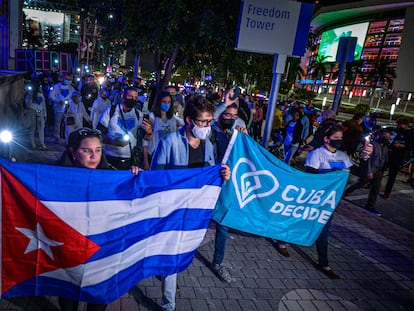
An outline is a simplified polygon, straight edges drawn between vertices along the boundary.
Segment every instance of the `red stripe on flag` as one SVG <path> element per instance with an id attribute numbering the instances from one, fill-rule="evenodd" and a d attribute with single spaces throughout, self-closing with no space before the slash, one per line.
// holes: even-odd
<path id="1" fill-rule="evenodd" d="M 8 171 L 1 167 L 2 225 L 1 231 L 2 235 L 1 241 L 2 245 L 2 294 L 18 283 L 31 279 L 43 273 L 58 269 L 76 266 L 83 263 L 95 253 L 100 247 L 70 226 L 52 212 L 36 198 L 36 193 L 32 194 L 29 190 Z M 56 246 L 50 246 L 52 257 L 46 253 L 41 244 L 45 245 L 45 241 L 33 246 L 33 241 L 21 231 L 36 233 L 39 224 L 47 240 L 57 241 Z M 37 182 L 43 182 L 38 177 Z M 65 191 L 63 188 L 56 191 Z M 27 246 L 32 242 L 31 248 Z"/>

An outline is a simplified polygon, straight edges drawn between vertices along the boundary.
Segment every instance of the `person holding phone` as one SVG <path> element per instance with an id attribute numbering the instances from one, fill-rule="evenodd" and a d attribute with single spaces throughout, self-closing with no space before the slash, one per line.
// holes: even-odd
<path id="1" fill-rule="evenodd" d="M 132 164 L 139 165 L 142 163 L 134 163 L 142 161 L 133 159 L 137 153 L 137 147 L 142 147 L 142 140 L 152 140 L 152 126 L 150 121 L 144 120 L 141 112 L 135 108 L 138 100 L 138 91 L 133 87 L 127 87 L 122 96 L 122 101 L 119 105 L 108 107 L 103 113 L 97 128 L 103 132 L 103 137 L 105 145 L 105 154 L 110 164 L 120 170 L 128 170 Z M 144 135 L 139 135 L 140 128 L 144 130 Z"/>

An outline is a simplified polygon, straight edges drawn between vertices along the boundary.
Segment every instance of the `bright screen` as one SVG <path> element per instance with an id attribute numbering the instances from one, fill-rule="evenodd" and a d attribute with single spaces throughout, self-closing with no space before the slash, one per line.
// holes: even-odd
<path id="1" fill-rule="evenodd" d="M 354 56 L 354 60 L 359 60 L 361 56 L 366 34 L 368 29 L 369 23 L 365 21 L 365 23 L 356 24 L 348 26 L 339 27 L 334 29 L 323 32 L 322 35 L 318 53 L 319 58 L 323 59 L 323 62 L 335 62 L 336 58 L 339 41 L 340 37 L 357 37 L 357 42 Z"/>
<path id="2" fill-rule="evenodd" d="M 64 13 L 44 11 L 24 8 L 23 10 L 26 16 L 27 27 L 31 33 L 31 36 L 38 37 L 41 41 L 45 39 L 45 32 L 49 29 L 53 29 L 57 36 L 56 41 L 58 42 L 62 42 L 63 38 Z"/>

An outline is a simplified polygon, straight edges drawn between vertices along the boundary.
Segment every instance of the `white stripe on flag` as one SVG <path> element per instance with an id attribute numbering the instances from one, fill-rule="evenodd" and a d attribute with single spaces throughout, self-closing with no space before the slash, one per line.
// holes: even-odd
<path id="1" fill-rule="evenodd" d="M 81 285 L 82 287 L 89 286 L 103 282 L 112 277 L 121 271 L 130 267 L 143 258 L 158 255 L 172 255 L 185 253 L 196 250 L 203 239 L 207 229 L 201 229 L 192 231 L 171 231 L 159 233 L 139 242 L 122 252 L 91 262 L 70 268 L 56 270 L 42 274 L 42 276 L 49 277 L 70 282 L 76 285 Z"/>
<path id="2" fill-rule="evenodd" d="M 85 235 L 91 235 L 103 233 L 144 219 L 165 217 L 176 210 L 184 208 L 189 209 L 213 209 L 221 189 L 220 187 L 207 185 L 197 189 L 180 189 L 165 191 L 150 195 L 144 198 L 140 198 L 132 200 L 97 201 L 83 202 L 68 202 L 42 201 L 42 203 L 60 218 L 76 230 Z"/>

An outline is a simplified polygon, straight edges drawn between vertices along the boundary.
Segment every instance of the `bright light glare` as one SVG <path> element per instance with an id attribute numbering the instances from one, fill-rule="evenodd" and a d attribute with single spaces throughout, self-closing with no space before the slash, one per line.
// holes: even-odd
<path id="1" fill-rule="evenodd" d="M 0 138 L 1 142 L 6 143 L 8 143 L 12 141 L 13 137 L 13 136 L 11 132 L 7 130 L 4 130 L 0 132 Z"/>
<path id="2" fill-rule="evenodd" d="M 99 77 L 98 80 L 99 84 L 102 85 L 105 80 L 105 77 L 101 76 L 103 77 Z"/>

